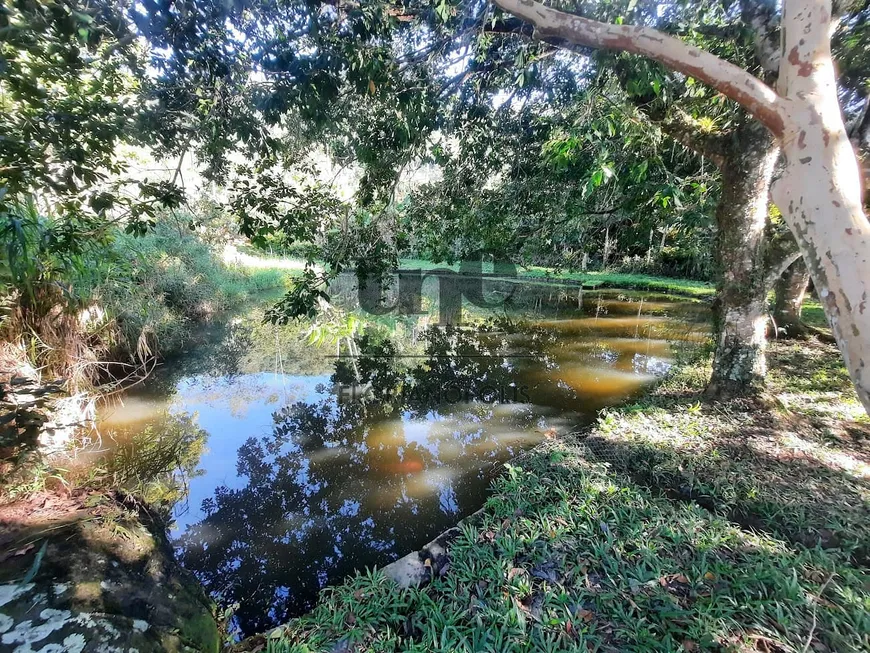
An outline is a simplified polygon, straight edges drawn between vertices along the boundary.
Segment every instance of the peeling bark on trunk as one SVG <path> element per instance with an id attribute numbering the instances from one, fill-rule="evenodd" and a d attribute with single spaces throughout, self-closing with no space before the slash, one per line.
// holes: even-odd
<path id="1" fill-rule="evenodd" d="M 797 338 L 805 335 L 806 330 L 801 321 L 802 307 L 810 279 L 809 271 L 803 261 L 799 260 L 792 265 L 774 284 L 775 298 L 773 316 L 778 338 Z"/>
<path id="2" fill-rule="evenodd" d="M 785 130 L 781 138 L 786 165 L 783 175 L 773 186 L 772 194 L 796 239 L 860 400 L 870 414 L 870 223 L 863 211 L 860 168 L 843 122 L 838 100 L 834 68 L 830 50 L 831 0 L 786 0 L 783 19 L 783 57 L 779 91 L 783 97 Z"/>
<path id="3" fill-rule="evenodd" d="M 553 9 L 533 0 L 492 0 L 496 5 L 535 26 L 536 36 L 569 49 L 578 46 L 618 50 L 646 56 L 709 85 L 740 104 L 779 140 L 787 165 L 771 193 L 799 245 L 861 403 L 870 415 L 870 226 L 862 204 L 861 171 L 841 117 L 829 38 L 833 27 L 831 0 L 783 0 L 782 43 L 777 92 L 744 70 L 705 51 L 656 30 L 640 26 L 605 24 Z"/>
<path id="4" fill-rule="evenodd" d="M 720 271 L 720 281 L 716 312 L 717 342 L 708 394 L 712 396 L 729 396 L 756 392 L 763 382 L 766 371 L 765 349 L 767 312 L 764 261 L 765 228 L 768 212 L 768 191 L 779 151 L 768 131 L 754 120 L 743 124 L 734 131 L 731 144 L 725 153 L 722 169 L 722 194 L 716 210 L 717 233 L 715 254 Z"/>

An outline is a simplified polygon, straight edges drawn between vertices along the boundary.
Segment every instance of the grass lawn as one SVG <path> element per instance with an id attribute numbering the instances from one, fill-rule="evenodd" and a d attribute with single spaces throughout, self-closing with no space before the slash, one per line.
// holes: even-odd
<path id="1" fill-rule="evenodd" d="M 834 347 L 814 341 L 775 343 L 771 347 L 770 401 L 709 403 L 700 396 L 708 370 L 704 361 L 687 361 L 641 403 L 606 412 L 592 429 L 546 443 L 521 457 L 497 480 L 483 510 L 465 523 L 448 551 L 449 562 L 425 588 L 400 589 L 378 572 L 367 572 L 323 593 L 320 606 L 267 639 L 268 651 L 352 650 L 485 651 L 870 651 L 870 586 L 867 571 L 870 537 L 870 425 L 853 393 Z"/>
<path id="2" fill-rule="evenodd" d="M 804 302 L 802 309 L 801 318 L 803 322 L 813 327 L 825 329 L 829 330 L 829 326 L 820 303 L 809 296 Z"/>
<path id="3" fill-rule="evenodd" d="M 526 268 L 518 268 L 519 278 L 546 281 L 580 283 L 585 288 L 617 288 L 655 291 L 697 297 L 712 297 L 715 293 L 715 286 L 705 282 L 683 279 L 643 275 L 600 272 L 557 272 L 550 268 L 533 266 Z M 439 269 L 447 269 L 459 272 L 459 265 L 438 264 L 418 259 L 402 259 L 400 269 L 419 269 L 427 271 Z"/>
<path id="4" fill-rule="evenodd" d="M 558 272 L 550 268 L 532 266 L 525 268 L 518 268 L 518 278 L 546 282 L 568 282 L 574 284 L 579 284 L 588 289 L 603 288 L 612 288 L 646 290 L 699 298 L 713 297 L 716 288 L 711 284 L 701 281 L 644 275 L 601 272 Z M 239 264 L 245 266 L 250 261 L 255 261 L 258 267 L 267 267 L 271 264 L 285 269 L 293 276 L 298 276 L 304 266 L 304 260 L 290 257 L 272 256 L 251 248 L 239 249 Z M 460 269 L 460 264 L 435 263 L 420 259 L 401 259 L 399 269 L 406 270 L 418 269 L 423 271 L 450 270 L 457 273 Z"/>

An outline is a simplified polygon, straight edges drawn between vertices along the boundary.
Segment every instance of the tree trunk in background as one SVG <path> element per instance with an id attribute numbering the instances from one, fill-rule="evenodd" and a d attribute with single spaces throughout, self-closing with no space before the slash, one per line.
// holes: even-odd
<path id="1" fill-rule="evenodd" d="M 779 338 L 793 338 L 803 336 L 806 330 L 801 321 L 802 306 L 810 279 L 809 271 L 802 260 L 797 260 L 774 284 L 775 299 L 773 317 Z"/>
<path id="2" fill-rule="evenodd" d="M 711 378 L 707 393 L 712 396 L 727 396 L 755 392 L 762 383 L 766 370 L 765 350 L 767 313 L 764 260 L 765 228 L 768 212 L 768 192 L 778 154 L 778 148 L 769 132 L 754 120 L 749 119 L 733 131 L 731 145 L 725 153 L 722 169 L 722 194 L 716 209 L 717 233 L 714 254 L 720 271 L 719 291 L 716 302 L 717 342 Z"/>

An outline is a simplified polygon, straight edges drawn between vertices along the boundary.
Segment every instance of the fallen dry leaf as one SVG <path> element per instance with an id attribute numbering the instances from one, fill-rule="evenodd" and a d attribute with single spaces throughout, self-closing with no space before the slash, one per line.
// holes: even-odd
<path id="1" fill-rule="evenodd" d="M 515 568 L 510 569 L 507 575 L 508 580 L 512 579 L 516 576 L 524 573 L 526 572 L 522 568 L 518 568 L 514 567 Z"/>
<path id="2" fill-rule="evenodd" d="M 478 538 L 478 541 L 489 542 L 493 542 L 495 538 L 495 534 L 493 530 L 488 530 L 488 531 L 481 533 Z"/>

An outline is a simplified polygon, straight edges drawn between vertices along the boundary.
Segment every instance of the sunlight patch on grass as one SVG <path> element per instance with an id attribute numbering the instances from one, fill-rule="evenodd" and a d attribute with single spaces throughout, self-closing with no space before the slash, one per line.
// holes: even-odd
<path id="1" fill-rule="evenodd" d="M 832 469 L 848 472 L 864 479 L 870 480 L 870 465 L 853 454 L 838 449 L 827 444 L 805 439 L 794 433 L 785 433 L 780 436 L 780 446 L 790 455 L 804 456 L 816 462 L 825 464 Z"/>
<path id="2" fill-rule="evenodd" d="M 715 294 L 715 286 L 704 282 L 691 280 L 633 274 L 598 272 L 559 272 L 549 268 L 532 266 L 527 268 L 517 267 L 519 278 L 543 281 L 580 283 L 586 288 L 620 288 L 655 291 L 689 296 L 698 298 L 711 297 Z M 447 270 L 455 272 L 460 271 L 460 264 L 434 263 L 419 259 L 402 259 L 401 269 L 419 269 L 424 271 Z M 484 266 L 483 273 L 491 273 L 492 269 Z"/>
<path id="3" fill-rule="evenodd" d="M 801 316 L 802 321 L 807 324 L 816 328 L 829 329 L 829 325 L 822 308 L 818 301 L 808 297 L 804 302 L 802 309 Z"/>
<path id="4" fill-rule="evenodd" d="M 810 417 L 827 418 L 833 420 L 849 420 L 866 423 L 870 421 L 854 390 L 851 380 L 843 364 L 839 351 L 833 345 L 824 345 L 813 339 L 806 341 L 784 341 L 773 344 L 771 356 L 772 364 L 768 380 L 769 385 L 786 408 Z"/>

